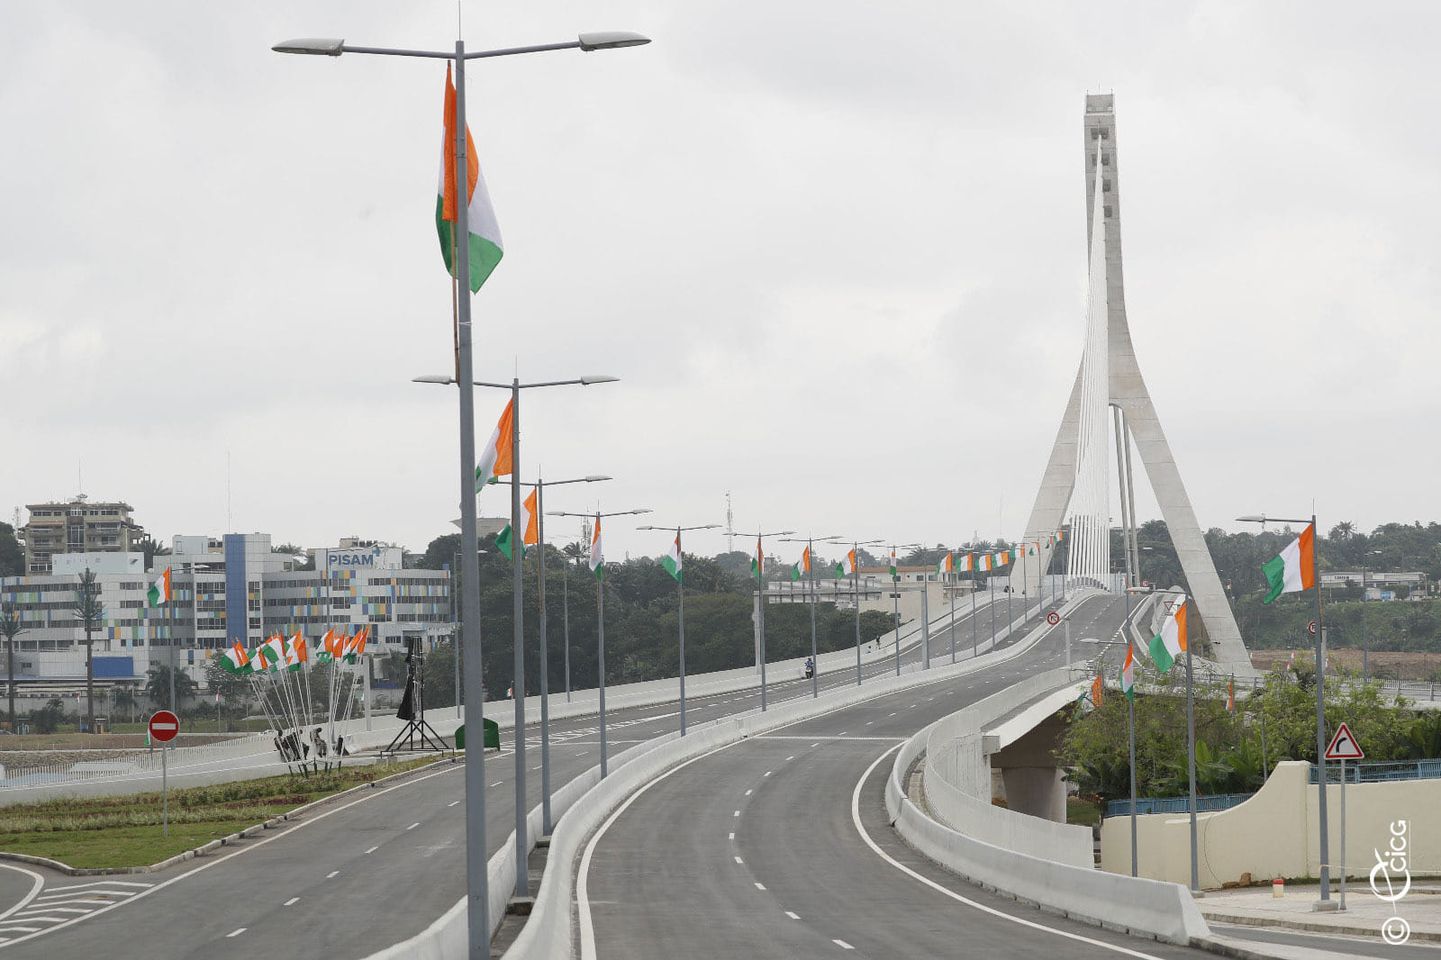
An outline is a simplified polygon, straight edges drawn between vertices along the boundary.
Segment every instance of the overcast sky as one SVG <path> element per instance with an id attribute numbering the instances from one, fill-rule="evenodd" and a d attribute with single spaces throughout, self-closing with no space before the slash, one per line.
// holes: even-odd
<path id="1" fill-rule="evenodd" d="M 722 523 L 729 489 L 737 526 L 934 543 L 1021 533 L 1082 351 L 1086 270 L 1081 122 L 1086 92 L 1115 92 L 1128 310 L 1137 354 L 1203 528 L 1245 513 L 1319 511 L 1323 523 L 1437 519 L 1438 265 L 1441 253 L 1441 94 L 1435 50 L 1441 13 L 1432 3 L 1049 3 L 827 0 L 557 0 L 546 4 L 466 1 L 464 34 L 471 47 L 556 41 L 590 29 L 633 29 L 655 38 L 650 47 L 585 55 L 567 52 L 484 62 L 471 70 L 470 121 L 505 239 L 506 258 L 474 302 L 479 377 L 552 379 L 603 372 L 621 384 L 531 392 L 523 409 L 525 475 L 614 474 L 611 484 L 552 491 L 551 509 L 654 507 L 653 523 Z M 259 531 L 307 545 L 353 534 L 422 548 L 458 515 L 456 394 L 409 378 L 451 369 L 451 301 L 433 224 L 444 67 L 434 60 L 280 57 L 269 45 L 292 36 L 340 36 L 367 45 L 445 48 L 457 29 L 454 2 L 81 2 L 9 0 L 0 6 L 0 437 L 0 508 L 85 494 L 127 500 L 153 535 Z M 607 552 L 660 553 L 666 538 L 610 523 Z M 505 397 L 478 393 L 478 440 L 487 437 Z M 716 552 L 724 538 L 695 534 L 688 548 Z M 482 496 L 483 514 L 507 509 L 503 491 Z M 557 520 L 549 539 L 577 536 L 578 522 Z M 1141 518 L 1157 512 L 1142 482 Z"/>

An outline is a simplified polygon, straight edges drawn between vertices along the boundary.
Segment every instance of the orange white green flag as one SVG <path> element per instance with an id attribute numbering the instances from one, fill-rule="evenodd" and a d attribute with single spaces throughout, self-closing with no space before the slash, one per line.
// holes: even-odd
<path id="1" fill-rule="evenodd" d="M 1169 671 L 1178 657 L 1188 649 L 1187 613 L 1188 605 L 1186 597 L 1181 596 L 1174 604 L 1159 633 L 1150 642 L 1149 653 L 1158 670 L 1163 674 Z"/>
<path id="2" fill-rule="evenodd" d="M 603 579 L 604 565 L 601 524 L 601 516 L 596 514 L 594 521 L 588 564 L 590 569 L 597 580 Z"/>
<path id="3" fill-rule="evenodd" d="M 937 572 L 939 576 L 944 577 L 955 572 L 955 560 L 954 555 L 951 551 L 947 550 L 939 560 L 937 566 Z"/>
<path id="4" fill-rule="evenodd" d="M 167 566 L 150 585 L 147 592 L 147 605 L 152 607 L 171 602 L 172 598 L 172 568 Z"/>
<path id="5" fill-rule="evenodd" d="M 993 568 L 993 563 L 994 559 L 992 554 L 988 553 L 979 554 L 978 561 L 978 565 L 977 569 L 981 572 L 990 572 Z"/>
<path id="6" fill-rule="evenodd" d="M 522 557 L 526 547 L 538 544 L 538 515 L 537 510 L 538 490 L 533 490 L 521 503 L 521 522 L 524 533 L 522 540 Z M 497 536 L 497 546 L 507 559 L 512 558 L 512 526 L 508 524 Z"/>
<path id="7" fill-rule="evenodd" d="M 958 568 L 958 572 L 974 572 L 975 568 L 975 555 L 968 553 L 961 556 Z"/>
<path id="8" fill-rule="evenodd" d="M 854 575 L 858 570 L 856 550 L 852 549 L 845 554 L 842 561 L 836 564 L 835 571 L 836 578 Z"/>
<path id="9" fill-rule="evenodd" d="M 661 558 L 661 564 L 678 583 L 683 582 L 683 564 L 680 533 L 676 532 L 674 541 L 666 555 Z"/>
<path id="10" fill-rule="evenodd" d="M 236 642 L 219 657 L 219 665 L 231 674 L 242 675 L 251 673 L 250 658 L 242 642 Z"/>
<path id="11" fill-rule="evenodd" d="M 1135 669 L 1135 661 L 1133 645 L 1128 643 L 1124 660 L 1121 671 L 1121 688 L 1128 700 L 1134 700 L 1135 695 L 1134 690 L 1136 674 Z"/>
<path id="12" fill-rule="evenodd" d="M 888 564 L 888 572 L 890 577 L 894 580 L 898 580 L 898 566 L 896 552 L 894 548 L 892 548 L 889 555 Z"/>
<path id="13" fill-rule="evenodd" d="M 757 540 L 755 555 L 751 558 L 751 572 L 752 576 L 759 580 L 763 577 L 764 565 L 764 556 L 762 542 L 759 537 Z"/>
<path id="14" fill-rule="evenodd" d="M 514 434 L 513 399 L 505 407 L 495 429 L 485 446 L 479 451 L 475 477 L 475 487 L 477 494 L 488 484 L 494 482 L 501 476 L 509 476 L 513 472 L 512 459 L 512 449 Z"/>
<path id="15" fill-rule="evenodd" d="M 1308 524 L 1297 539 L 1293 541 L 1277 556 L 1263 564 L 1262 571 L 1268 582 L 1269 588 L 1267 595 L 1263 599 L 1263 603 L 1269 604 L 1283 593 L 1298 592 L 1315 588 L 1315 535 L 1314 524 Z"/>
<path id="16" fill-rule="evenodd" d="M 800 559 L 791 567 L 791 581 L 798 581 L 811 572 L 811 552 L 808 544 L 803 550 Z"/>
<path id="17" fill-rule="evenodd" d="M 471 293 L 479 290 L 503 256 L 502 241 L 498 223 L 481 173 L 476 149 L 467 124 L 465 132 L 467 175 L 465 207 L 467 220 L 469 279 Z M 459 193 L 456 175 L 456 92 L 451 72 L 448 64 L 445 94 L 443 147 L 436 213 L 436 222 L 444 261 L 449 272 L 455 277 L 455 255 L 459 246 L 455 230 Z"/>

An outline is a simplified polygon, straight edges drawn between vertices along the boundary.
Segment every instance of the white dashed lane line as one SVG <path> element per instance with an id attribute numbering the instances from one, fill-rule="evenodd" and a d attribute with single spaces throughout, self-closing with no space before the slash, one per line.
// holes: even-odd
<path id="1" fill-rule="evenodd" d="M 283 903 L 283 906 L 288 907 L 294 905 L 300 898 L 297 896 L 291 898 Z"/>
<path id="2" fill-rule="evenodd" d="M 247 927 L 242 927 L 237 929 L 226 935 L 226 938 L 233 938 L 241 934 L 246 931 Z"/>
<path id="3" fill-rule="evenodd" d="M 799 920 L 800 918 L 796 913 L 789 911 L 785 911 L 785 915 L 789 918 L 795 920 Z"/>
<path id="4" fill-rule="evenodd" d="M 408 831 L 414 829 L 420 825 L 419 821 L 410 825 L 405 829 Z"/>
<path id="5" fill-rule="evenodd" d="M 325 879 L 329 880 L 337 876 L 339 872 L 338 870 L 334 870 L 327 874 Z"/>
<path id="6" fill-rule="evenodd" d="M 842 940 L 838 939 L 834 939 L 833 942 L 845 950 L 851 950 L 855 949 L 853 946 Z"/>
<path id="7" fill-rule="evenodd" d="M 365 850 L 363 855 L 368 855 L 374 852 L 378 849 L 378 845 L 369 848 Z"/>

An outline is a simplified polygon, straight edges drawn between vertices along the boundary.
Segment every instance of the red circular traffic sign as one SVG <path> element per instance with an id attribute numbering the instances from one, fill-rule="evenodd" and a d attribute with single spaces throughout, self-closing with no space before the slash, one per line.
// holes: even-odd
<path id="1" fill-rule="evenodd" d="M 177 715 L 169 710 L 158 710 L 150 719 L 148 723 L 148 730 L 151 737 L 154 741 L 164 743 L 173 739 L 179 734 L 179 721 Z"/>
<path id="2" fill-rule="evenodd" d="M 1046 619 L 1048 623 L 1053 626 L 1059 624 L 1061 620 L 1059 613 L 1055 611 L 1051 611 L 1047 615 Z"/>
<path id="3" fill-rule="evenodd" d="M 1307 630 L 1311 635 L 1315 635 L 1317 632 L 1317 621 L 1313 619 L 1308 622 Z"/>

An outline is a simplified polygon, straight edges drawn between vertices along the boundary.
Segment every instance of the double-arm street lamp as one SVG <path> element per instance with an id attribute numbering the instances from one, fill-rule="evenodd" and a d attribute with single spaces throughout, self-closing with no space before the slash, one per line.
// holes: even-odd
<path id="1" fill-rule="evenodd" d="M 521 548 L 511 550 L 513 589 L 513 678 L 515 786 L 515 844 L 517 867 L 514 896 L 528 896 L 528 850 L 526 798 L 526 772 L 525 671 L 523 636 L 523 543 Z M 520 454 L 521 420 L 520 398 L 521 390 L 572 385 L 587 386 L 618 381 L 614 376 L 591 375 L 570 379 L 522 383 L 516 377 L 509 383 L 470 381 L 473 386 L 507 390 L 511 393 L 510 471 L 512 539 L 521 544 L 524 538 L 520 474 L 521 464 Z M 446 375 L 427 375 L 414 378 L 417 383 L 453 385 L 457 379 Z M 548 779 L 548 770 L 543 770 L 543 779 Z M 488 478 L 475 477 L 477 484 Z"/>
<path id="2" fill-rule="evenodd" d="M 862 542 L 850 541 L 850 550 L 846 558 L 851 570 L 853 591 L 856 662 L 856 682 L 858 686 L 862 684 L 862 650 L 861 627 L 860 591 L 859 580 L 860 552 L 862 547 L 879 545 L 883 541 L 876 540 Z M 832 545 L 846 547 L 846 542 L 837 537 L 826 542 Z"/>
<path id="3" fill-rule="evenodd" d="M 525 483 L 520 485 L 534 487 L 536 494 L 537 548 L 537 591 L 539 615 L 541 727 L 542 811 L 543 835 L 550 836 L 553 826 L 551 807 L 551 776 L 549 750 L 548 675 L 548 641 L 546 595 L 546 568 L 543 502 L 545 487 L 579 483 L 603 482 L 614 478 L 603 475 L 588 475 L 584 477 L 548 482 L 539 477 L 534 483 Z M 517 553 L 515 543 L 523 550 L 524 532 L 512 527 L 512 544 L 513 558 Z M 518 777 L 520 798 L 524 797 L 524 775 L 522 770 Z"/>
<path id="4" fill-rule="evenodd" d="M 781 537 L 793 534 L 793 530 L 767 532 L 762 531 L 754 534 L 740 534 L 744 536 L 754 536 L 756 540 L 756 552 L 755 557 L 758 600 L 756 618 L 758 642 L 757 656 L 760 672 L 761 712 L 767 711 L 766 639 L 765 623 L 766 581 L 764 566 L 763 538 L 767 536 Z"/>
<path id="5" fill-rule="evenodd" d="M 1316 620 L 1315 653 L 1316 722 L 1318 805 L 1320 902 L 1316 906 L 1317 911 L 1334 909 L 1330 896 L 1329 834 L 1328 825 L 1326 752 L 1327 740 L 1324 706 L 1324 653 L 1325 631 L 1318 548 L 1312 550 L 1312 571 Z M 1315 514 L 1308 519 L 1270 517 L 1264 514 L 1238 517 L 1237 522 L 1260 523 L 1264 532 L 1266 523 L 1309 524 L 1315 537 L 1317 527 Z"/>
<path id="6" fill-rule="evenodd" d="M 892 578 L 892 593 L 895 628 L 895 673 L 898 677 L 901 672 L 900 624 L 899 604 L 901 579 L 900 575 L 898 554 L 899 550 L 911 550 L 920 548 L 920 544 L 913 543 L 909 544 L 890 544 L 890 559 L 893 563 L 895 572 Z M 928 629 L 928 624 L 922 623 L 923 635 Z"/>
<path id="7" fill-rule="evenodd" d="M 674 569 L 670 570 L 677 582 L 678 600 L 679 699 L 680 704 L 679 729 L 681 737 L 686 735 L 686 699 L 685 684 L 686 672 L 684 618 L 684 594 L 682 548 L 682 533 L 687 531 L 719 529 L 718 523 L 692 526 L 667 526 L 645 525 L 636 528 L 645 531 L 663 530 L 675 532 L 674 548 Z"/>
<path id="8" fill-rule="evenodd" d="M 813 692 L 813 699 L 818 697 L 819 668 L 818 663 L 816 617 L 817 590 L 814 563 L 814 545 L 815 537 L 802 538 L 783 538 L 781 542 L 806 543 L 805 565 L 809 580 L 811 640 L 811 676 Z M 820 538 L 823 542 L 835 539 L 833 534 Z"/>
<path id="9" fill-rule="evenodd" d="M 455 203 L 455 282 L 458 293 L 456 309 L 456 365 L 459 393 L 460 471 L 463 588 L 475 602 L 463 604 L 462 644 L 471 655 L 465 657 L 464 678 L 467 721 L 472 708 L 476 711 L 471 729 L 479 733 L 483 725 L 483 677 L 478 614 L 478 573 L 476 511 L 474 489 L 475 449 L 471 377 L 473 372 L 469 240 L 467 202 Z M 575 41 L 467 52 L 463 40 L 457 38 L 453 52 L 350 46 L 340 39 L 306 39 L 285 41 L 272 47 L 276 52 L 336 57 L 348 53 L 449 60 L 455 67 L 455 174 L 457 184 L 468 183 L 465 63 L 470 60 L 570 49 L 592 51 L 645 44 L 649 39 L 632 32 L 583 33 Z M 490 930 L 487 847 L 485 840 L 485 780 L 482 750 L 468 751 L 465 760 L 468 954 L 475 959 L 490 956 Z"/>
<path id="10" fill-rule="evenodd" d="M 604 597 L 603 556 L 598 555 L 599 530 L 593 533 L 593 554 L 597 563 L 595 571 L 597 599 L 597 658 L 600 758 L 601 778 L 608 776 L 608 748 L 606 724 L 606 706 L 605 701 L 606 683 L 604 619 Z M 639 515 L 652 512 L 649 507 L 621 511 L 585 513 L 554 511 L 549 515 L 593 519 L 597 528 L 604 517 Z"/>

